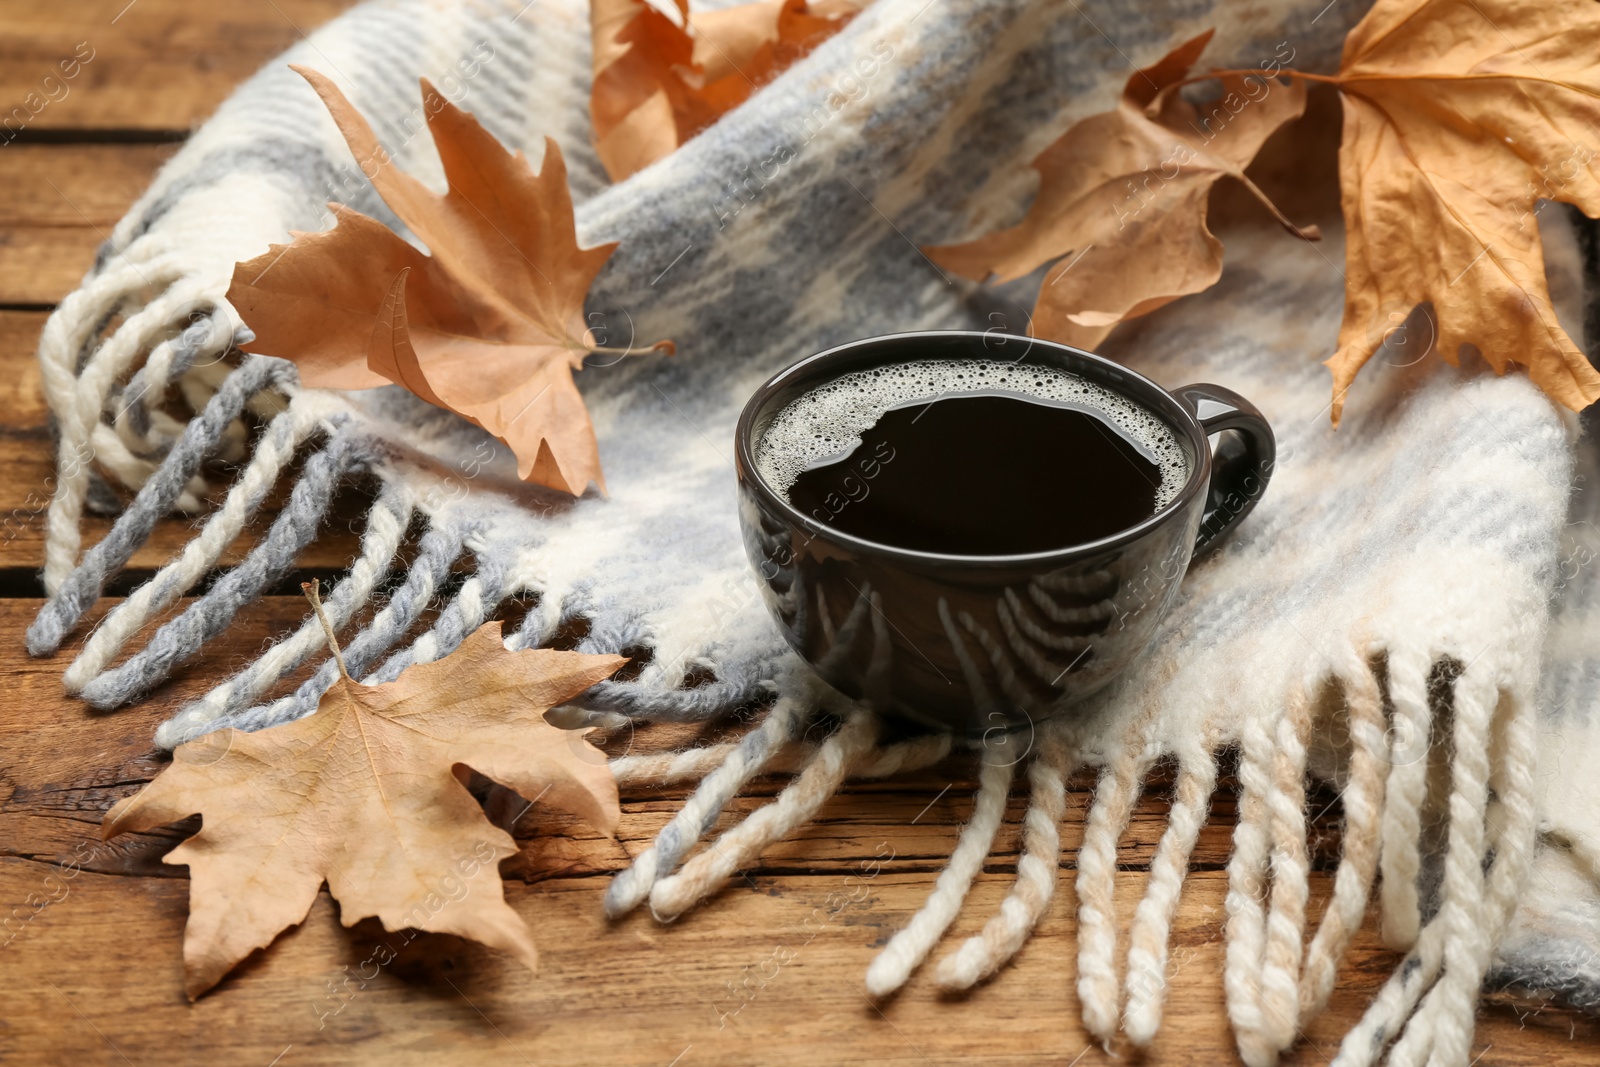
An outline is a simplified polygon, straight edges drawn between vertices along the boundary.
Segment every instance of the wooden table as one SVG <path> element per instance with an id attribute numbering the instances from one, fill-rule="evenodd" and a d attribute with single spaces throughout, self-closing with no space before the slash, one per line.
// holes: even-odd
<path id="1" fill-rule="evenodd" d="M 180 951 L 189 890 L 184 870 L 159 863 L 181 830 L 99 842 L 103 813 L 164 765 L 151 731 L 178 704 L 302 617 L 299 597 L 270 597 L 243 614 L 227 637 L 139 707 L 98 715 L 62 695 L 59 676 L 72 649 L 45 661 L 26 657 L 21 635 L 37 608 L 50 437 L 32 351 L 50 308 L 76 285 L 101 240 L 167 157 L 240 79 L 344 5 L 338 0 L 52 0 L 0 0 L 0 110 L 20 103 L 84 41 L 93 52 L 64 96 L 47 104 L 0 152 L 0 509 L 7 517 L 0 578 L 0 911 L 11 917 L 0 946 L 0 1063 L 214 1064 L 408 1063 L 583 1064 L 1102 1063 L 1141 1058 L 1134 1049 L 1093 1047 L 1076 1019 L 1073 869 L 1090 779 L 1077 778 L 1063 835 L 1061 887 L 1042 926 L 1011 967 L 964 999 L 940 998 L 925 971 L 889 1002 L 874 1007 L 861 988 L 870 957 L 922 902 L 970 807 L 972 766 L 962 759 L 893 783 L 856 784 L 714 900 L 667 927 L 640 913 L 608 924 L 598 906 L 607 879 L 667 821 L 682 790 L 630 790 L 615 842 L 535 808 L 516 827 L 524 853 L 504 865 L 508 899 L 533 924 L 544 958 L 537 976 L 482 946 L 444 936 L 420 935 L 368 982 L 356 976 L 386 933 L 371 919 L 346 931 L 325 892 L 306 920 L 192 1006 L 182 995 Z M 1197 848 L 1176 927 L 1168 1020 L 1146 1063 L 1234 1062 L 1220 983 L 1224 894 L 1234 788 L 1226 782 Z M 1486 1004 L 1477 1040 L 1482 1065 L 1594 1062 L 1596 1025 L 1568 1011 Z M 1285 1062 L 1324 1063 L 1396 962 L 1368 928 L 1355 943 L 1330 1007 Z M 1122 842 L 1118 897 L 1124 918 L 1137 900 L 1163 823 L 1169 781 L 1155 778 Z M 1012 882 L 1023 798 L 1013 796 L 999 840 L 945 946 L 976 931 Z M 1319 807 L 1315 908 L 1326 895 L 1337 850 L 1338 804 L 1326 796 Z M 124 591 L 171 554 L 189 528 L 173 518 L 135 558 L 116 588 Z M 866 858 L 892 853 L 864 899 L 832 914 L 825 903 Z M 301 561 L 308 570 L 340 569 L 354 541 L 347 535 L 324 538 Z M 781 784 L 767 781 L 733 806 L 722 825 L 742 816 Z M 107 528 L 90 520 L 89 541 Z"/>

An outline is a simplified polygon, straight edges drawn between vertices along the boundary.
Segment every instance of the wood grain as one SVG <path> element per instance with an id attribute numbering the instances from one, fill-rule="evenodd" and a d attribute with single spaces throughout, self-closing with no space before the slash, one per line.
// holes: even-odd
<path id="1" fill-rule="evenodd" d="M 611 841 L 537 805 L 516 826 L 523 853 L 504 864 L 508 900 L 533 923 L 544 956 L 537 976 L 481 946 L 443 936 L 384 931 L 370 919 L 346 931 L 325 892 L 307 918 L 194 1006 L 181 997 L 181 945 L 189 886 L 183 870 L 159 862 L 182 829 L 100 842 L 97 826 L 107 807 L 158 772 L 163 761 L 148 742 L 155 723 L 274 634 L 298 622 L 304 605 L 278 597 L 251 607 L 225 638 L 143 705 L 108 715 L 89 715 L 59 694 L 60 660 L 26 661 L 16 650 L 36 600 L 0 600 L 0 683 L 14 696 L 0 712 L 0 750 L 13 754 L 0 781 L 0 990 L 7 1004 L 0 1059 L 25 1063 L 146 1062 L 179 1056 L 181 1062 L 302 1063 L 671 1064 L 773 1064 L 1126 1062 L 1133 1049 L 1092 1047 L 1076 1020 L 1073 862 L 1092 779 L 1074 779 L 1058 894 L 1038 932 L 1014 965 L 964 999 L 939 996 L 924 969 L 896 998 L 874 1008 L 861 993 L 861 976 L 871 956 L 922 902 L 969 809 L 973 767 L 962 758 L 896 782 L 854 784 L 826 806 L 811 829 L 778 846 L 714 900 L 667 927 L 642 913 L 608 924 L 598 910 L 607 877 L 643 846 L 669 815 L 682 789 L 630 789 L 618 837 Z M 1234 1062 L 1219 982 L 1232 784 L 1225 784 L 1197 853 L 1175 928 L 1168 1023 L 1142 1063 Z M 1578 1063 L 1593 1051 L 1594 1023 L 1566 1012 L 1490 1006 L 1482 1014 L 1479 1064 Z M 1330 1009 L 1284 1062 L 1322 1064 L 1398 959 L 1380 947 L 1370 922 L 1352 951 Z M 943 948 L 978 930 L 1010 888 L 1024 798 L 1012 797 L 996 850 Z M 1116 902 L 1125 918 L 1137 903 L 1167 804 L 1160 778 L 1140 802 L 1121 847 Z M 1313 876 L 1314 908 L 1327 897 L 1330 875 Z M 718 822 L 725 825 L 760 801 L 753 795 Z M 622 744 L 658 744 L 646 729 Z M 1321 836 L 1336 835 L 1336 820 L 1324 813 Z M 768 796 L 782 781 L 763 781 L 751 792 Z"/>
<path id="2" fill-rule="evenodd" d="M 74 287 L 104 237 L 186 132 L 252 70 L 345 5 L 345 0 L 53 0 L 0 0 L 0 126 L 83 41 L 95 52 L 61 95 L 0 140 L 0 502 L 0 974 L 0 1062 L 24 1064 L 677 1064 L 1202 1064 L 1235 1062 L 1220 988 L 1223 906 L 1236 786 L 1225 776 L 1198 846 L 1176 924 L 1168 1021 L 1151 1052 L 1091 1047 L 1076 1019 L 1073 872 L 1092 778 L 1073 779 L 1058 892 L 1045 920 L 1013 966 L 963 999 L 938 996 L 925 968 L 901 994 L 875 1007 L 861 993 L 861 976 L 874 951 L 920 906 L 970 809 L 974 769 L 967 758 L 888 782 L 854 783 L 711 902 L 667 927 L 641 913 L 607 924 L 598 907 L 606 882 L 672 815 L 683 788 L 629 788 L 615 840 L 536 805 L 516 825 L 521 853 L 502 864 L 509 901 L 533 923 L 544 957 L 537 976 L 477 945 L 447 937 L 384 931 L 370 920 L 346 930 L 325 892 L 305 919 L 193 1006 L 182 999 L 181 947 L 189 880 L 160 858 L 194 823 L 102 843 L 97 828 L 106 809 L 160 771 L 165 759 L 150 742 L 156 724 L 305 617 L 300 598 L 270 597 L 240 613 L 230 630 L 141 705 L 96 715 L 61 693 L 59 674 L 109 602 L 92 612 L 58 656 L 34 661 L 22 653 L 51 473 L 50 435 L 33 354 L 46 309 Z M 1478 1065 L 1575 1064 L 1595 1061 L 1596 1023 L 1574 1013 L 1487 1004 L 1481 1016 Z M 1379 944 L 1370 921 L 1352 949 L 1330 1008 L 1284 1062 L 1321 1065 L 1398 961 Z M 1164 822 L 1170 776 L 1158 768 L 1120 844 L 1117 904 L 1124 921 L 1137 902 Z M 1014 877 L 1024 797 L 1011 797 L 995 851 L 940 952 L 979 929 Z M 1338 848 L 1339 805 L 1328 793 L 1314 800 L 1313 913 L 1325 901 Z M 360 500 L 353 496 L 300 564 L 329 571 L 341 567 L 354 549 Z M 169 519 L 133 560 L 131 578 L 147 574 L 193 533 L 184 519 Z M 696 743 L 696 730 L 623 730 L 606 740 L 611 752 Z M 783 786 L 781 777 L 757 781 L 717 822 L 726 828 Z M 223 561 L 237 561 L 272 514 L 267 512 Z M 107 519 L 84 524 L 87 544 L 105 533 Z"/>
<path id="3" fill-rule="evenodd" d="M 20 143 L 0 146 L 0 186 L 8 193 L 0 207 L 0 306 L 55 304 L 73 289 L 93 263 L 98 248 L 168 158 L 177 150 L 177 145 L 43 145 Z"/>
<path id="4" fill-rule="evenodd" d="M 42 566 L 44 551 L 44 521 L 53 486 L 54 448 L 35 352 L 47 315 L 42 312 L 0 311 L 0 578 L 10 583 L 12 593 L 33 591 L 31 572 Z M 356 550 L 362 524 L 363 493 L 353 486 L 338 499 L 325 525 L 323 536 L 309 545 L 298 561 L 302 567 L 322 571 L 342 569 Z M 176 517 L 160 524 L 149 541 L 129 559 L 130 581 L 175 557 L 195 531 L 188 522 Z M 287 478 L 238 540 L 225 552 L 220 564 L 231 567 L 249 551 L 273 519 L 287 490 Z M 111 519 L 89 516 L 82 526 L 85 547 L 94 543 L 110 529 Z M 211 480 L 219 492 L 225 492 L 232 478 L 227 470 L 218 469 Z"/>
<path id="5" fill-rule="evenodd" d="M 3 0 L 0 11 L 0 120 L 21 108 L 24 114 L 6 130 L 20 130 L 23 141 L 41 132 L 102 131 L 136 134 L 154 131 L 186 131 L 209 115 L 242 79 L 348 5 L 350 0 L 207 0 L 52 0 Z M 76 75 L 64 76 L 75 60 Z"/>

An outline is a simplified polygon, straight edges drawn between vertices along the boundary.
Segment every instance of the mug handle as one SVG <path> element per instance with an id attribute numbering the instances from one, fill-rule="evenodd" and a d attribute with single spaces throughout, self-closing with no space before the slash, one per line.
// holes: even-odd
<path id="1" fill-rule="evenodd" d="M 1197 556 L 1215 547 L 1226 533 L 1253 509 L 1265 490 L 1274 468 L 1276 455 L 1275 439 L 1267 420 L 1253 404 L 1232 390 L 1212 384 L 1192 384 L 1174 391 L 1176 396 L 1192 413 L 1207 436 L 1227 430 L 1238 431 L 1235 436 L 1218 441 L 1213 451 L 1211 479 L 1194 552 Z"/>

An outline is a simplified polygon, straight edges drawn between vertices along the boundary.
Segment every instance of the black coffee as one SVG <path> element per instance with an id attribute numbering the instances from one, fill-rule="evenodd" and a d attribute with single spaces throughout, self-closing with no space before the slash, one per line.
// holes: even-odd
<path id="1" fill-rule="evenodd" d="M 1048 551 L 1097 540 L 1142 522 L 1170 500 L 1187 475 L 1187 462 L 1171 431 L 1153 415 L 1098 386 L 1052 368 L 1018 369 L 1011 364 L 910 364 L 850 375 L 801 398 L 782 411 L 763 439 L 758 466 L 795 507 L 819 521 L 865 540 L 911 549 L 957 555 L 990 556 Z M 924 399 L 884 404 L 922 390 Z"/>

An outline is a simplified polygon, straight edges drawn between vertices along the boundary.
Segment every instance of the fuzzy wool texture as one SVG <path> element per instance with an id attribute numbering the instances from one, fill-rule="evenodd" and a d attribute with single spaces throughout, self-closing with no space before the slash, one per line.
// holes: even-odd
<path id="1" fill-rule="evenodd" d="M 326 600 L 341 631 L 370 603 L 377 612 L 344 643 L 351 672 L 375 682 L 447 653 L 510 599 L 537 599 L 509 642 L 525 648 L 577 631 L 582 652 L 652 653 L 635 679 L 600 684 L 582 701 L 590 712 L 693 721 L 776 700 L 760 728 L 716 750 L 618 760 L 622 781 L 701 780 L 682 811 L 609 889 L 609 914 L 646 904 L 664 921 L 700 904 L 772 842 L 805 823 L 849 775 L 890 775 L 940 760 L 950 737 L 884 741 L 878 717 L 823 689 L 787 651 L 766 612 L 739 541 L 730 461 L 733 424 L 746 397 L 771 373 L 834 342 L 915 328 L 1025 329 L 1029 281 L 991 292 L 943 277 L 918 251 L 1016 221 L 1034 190 L 1027 162 L 1073 121 L 1113 105 L 1130 68 L 1215 25 L 1207 63 L 1328 70 L 1364 4 L 1165 0 L 1136 10 L 1101 0 L 879 0 L 842 33 L 669 158 L 610 187 L 589 144 L 587 6 L 579 1 L 449 7 L 404 0 L 358 6 L 246 82 L 164 169 L 45 328 L 40 360 L 62 441 L 44 577 L 51 598 L 28 634 L 36 655 L 59 649 L 158 516 L 199 507 L 207 455 L 238 460 L 238 475 L 190 545 L 88 636 L 64 682 L 98 708 L 142 698 L 292 566 L 339 491 L 372 493 L 360 553 Z M 996 972 L 1023 945 L 1057 888 L 1064 778 L 1078 765 L 1101 768 L 1077 869 L 1077 991 L 1086 1025 L 1098 1038 L 1146 1044 L 1160 1027 L 1171 922 L 1226 745 L 1239 749 L 1240 815 L 1230 862 L 1225 990 L 1242 1057 L 1271 1064 L 1324 1003 L 1377 880 L 1386 939 L 1410 955 L 1341 1047 L 1339 1063 L 1465 1063 L 1483 975 L 1538 987 L 1543 957 L 1517 945 L 1594 952 L 1564 926 L 1562 884 L 1594 894 L 1596 868 L 1537 797 L 1536 776 L 1583 778 L 1538 739 L 1590 729 L 1585 711 L 1535 713 L 1540 658 L 1557 586 L 1576 428 L 1520 375 L 1499 378 L 1386 349 L 1352 390 L 1341 430 L 1329 429 L 1327 371 L 1343 301 L 1337 218 L 1319 247 L 1246 222 L 1223 232 L 1230 263 L 1219 286 L 1122 329 L 1103 351 L 1168 386 L 1211 380 L 1254 399 L 1277 429 L 1280 459 L 1267 496 L 1220 550 L 1195 565 L 1145 662 L 1091 705 L 985 747 L 973 815 L 928 901 L 867 971 L 873 993 L 891 993 L 935 953 L 991 843 L 1006 790 L 1024 776 L 1030 797 L 1016 887 L 985 927 L 930 968 L 939 986 L 959 990 Z M 395 225 L 291 61 L 335 76 L 401 166 L 439 187 L 444 178 L 423 123 L 416 78 L 425 75 L 508 145 L 535 152 L 552 135 L 568 160 L 582 243 L 622 242 L 590 296 L 591 323 L 610 347 L 674 337 L 676 357 L 596 358 L 581 375 L 611 493 L 573 500 L 516 482 L 510 452 L 479 430 L 392 387 L 352 395 L 302 390 L 271 356 L 234 358 L 248 332 L 223 300 L 234 263 L 331 220 L 323 204 L 335 199 Z M 280 680 L 323 649 L 311 619 L 163 725 L 156 739 L 168 748 L 224 725 L 256 730 L 307 715 L 334 677 L 331 660 L 287 693 Z M 1178 762 L 1176 802 L 1136 913 L 1117 915 L 1111 891 L 1120 834 L 1154 761 Z M 1309 927 L 1305 786 L 1314 775 L 1343 789 L 1344 855 L 1318 929 Z M 305 457 L 286 505 L 245 560 L 159 627 L 154 620 L 215 566 L 297 454 Z M 772 769 L 795 773 L 777 797 L 698 852 L 698 843 L 746 781 Z M 80 554 L 78 518 L 112 483 L 139 490 L 102 546 Z M 1581 297 L 1577 248 L 1561 220 L 1545 219 L 1555 286 L 1570 315 Z M 1576 614 L 1555 626 L 1586 707 L 1594 692 Z M 1516 909 L 1518 890 L 1556 857 L 1566 865 L 1537 905 Z M 196 413 L 187 424 L 163 410 L 176 397 Z M 241 407 L 267 422 L 245 442 Z"/>
<path id="2" fill-rule="evenodd" d="M 1574 489 L 1557 563 L 1554 610 L 1545 649 L 1541 684 L 1537 783 L 1540 818 L 1532 872 L 1490 976 L 1490 984 L 1539 1002 L 1553 1002 L 1600 1013 L 1600 825 L 1594 814 L 1600 811 L 1600 661 L 1593 638 L 1600 624 L 1600 452 L 1594 438 L 1594 415 L 1584 416 L 1586 435 L 1578 454 Z"/>

